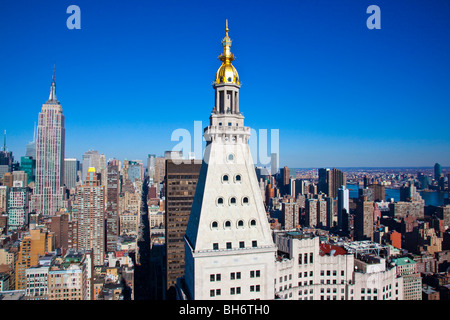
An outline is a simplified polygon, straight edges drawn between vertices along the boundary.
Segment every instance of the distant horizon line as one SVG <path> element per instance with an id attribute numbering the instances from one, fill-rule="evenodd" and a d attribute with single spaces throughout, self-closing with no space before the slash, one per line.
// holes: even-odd
<path id="1" fill-rule="evenodd" d="M 326 168 L 347 169 L 434 169 L 434 166 L 350 166 L 346 167 L 340 166 L 327 166 L 305 167 L 295 167 L 285 166 L 291 169 L 309 169 Z M 442 166 L 441 164 L 441 169 L 450 169 L 450 166 Z M 281 167 L 277 169 L 280 169 L 285 167 Z"/>

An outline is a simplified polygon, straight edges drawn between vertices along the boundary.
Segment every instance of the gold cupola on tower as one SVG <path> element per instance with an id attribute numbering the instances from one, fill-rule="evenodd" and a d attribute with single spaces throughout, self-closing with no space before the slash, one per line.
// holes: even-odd
<path id="1" fill-rule="evenodd" d="M 237 71 L 231 62 L 236 58 L 230 50 L 232 42 L 228 35 L 228 22 L 226 19 L 226 25 L 225 32 L 226 34 L 222 41 L 223 49 L 223 53 L 217 58 L 222 61 L 222 64 L 216 73 L 215 84 L 226 83 L 231 83 L 240 85 L 239 80 L 239 76 Z"/>

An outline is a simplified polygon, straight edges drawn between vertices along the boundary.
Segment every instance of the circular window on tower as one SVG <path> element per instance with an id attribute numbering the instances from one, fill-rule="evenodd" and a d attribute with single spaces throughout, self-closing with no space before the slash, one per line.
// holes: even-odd
<path id="1" fill-rule="evenodd" d="M 243 228 L 244 226 L 244 221 L 242 220 L 238 220 L 237 225 L 238 228 Z"/>
<path id="2" fill-rule="evenodd" d="M 213 221 L 211 224 L 211 228 L 213 229 L 217 229 L 218 227 L 218 222 L 217 221 Z"/>
<path id="3" fill-rule="evenodd" d="M 224 202 L 224 199 L 221 197 L 220 196 L 217 200 L 217 205 L 219 206 L 223 206 Z"/>
<path id="4" fill-rule="evenodd" d="M 234 162 L 235 156 L 234 158 L 234 154 L 228 154 L 227 157 L 227 162 Z"/>
<path id="5" fill-rule="evenodd" d="M 242 204 L 244 205 L 248 205 L 249 203 L 249 198 L 247 197 L 243 197 L 242 200 Z"/>
<path id="6" fill-rule="evenodd" d="M 226 220 L 224 224 L 225 228 L 231 228 L 231 221 L 227 220 L 227 222 Z"/>
<path id="7" fill-rule="evenodd" d="M 236 205 L 236 198 L 235 197 L 231 197 L 230 200 L 230 204 L 232 205 Z"/>
<path id="8" fill-rule="evenodd" d="M 236 174 L 238 175 L 235 175 L 235 182 L 240 183 L 242 178 L 240 174 Z"/>
<path id="9" fill-rule="evenodd" d="M 229 180 L 229 176 L 226 174 L 222 176 L 222 182 L 228 182 Z"/>
<path id="10" fill-rule="evenodd" d="M 256 221 L 257 220 L 254 219 L 250 220 L 250 225 L 251 227 L 255 227 L 256 225 Z"/>

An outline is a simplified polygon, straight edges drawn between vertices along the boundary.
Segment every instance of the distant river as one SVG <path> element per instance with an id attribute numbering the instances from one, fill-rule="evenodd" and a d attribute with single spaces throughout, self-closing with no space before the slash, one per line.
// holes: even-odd
<path id="1" fill-rule="evenodd" d="M 433 191 L 427 192 L 419 191 L 422 197 L 425 201 L 425 205 L 442 206 L 444 202 L 444 199 L 448 198 L 448 193 L 440 191 Z M 389 202 L 392 197 L 396 201 L 400 201 L 400 190 L 396 189 L 385 188 L 385 196 L 386 194 L 385 200 Z M 349 194 L 350 198 L 358 198 L 358 188 L 360 188 L 358 185 L 348 184 L 347 187 L 349 190 Z"/>

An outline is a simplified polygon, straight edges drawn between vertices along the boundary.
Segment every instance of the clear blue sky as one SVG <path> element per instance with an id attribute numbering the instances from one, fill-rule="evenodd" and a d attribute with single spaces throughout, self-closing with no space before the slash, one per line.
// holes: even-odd
<path id="1" fill-rule="evenodd" d="M 279 129 L 280 166 L 300 167 L 399 166 L 432 166 L 437 162 L 450 167 L 450 4 L 448 0 L 418 1 L 382 0 L 212 1 L 137 1 L 93 1 L 71 0 L 37 1 L 0 1 L 0 131 L 7 130 L 8 146 L 18 160 L 24 154 L 26 143 L 32 140 L 34 124 L 42 105 L 48 98 L 53 66 L 56 62 L 57 95 L 66 118 L 66 156 L 80 159 L 85 151 L 94 149 L 110 158 L 145 159 L 149 153 L 161 155 L 178 143 L 170 140 L 173 131 L 181 127 L 193 132 L 194 121 L 201 121 L 206 127 L 214 102 L 214 93 L 211 83 L 219 66 L 225 19 L 229 20 L 232 51 L 238 59 L 234 62 L 241 78 L 240 107 L 246 118 L 246 125 L 256 129 Z M 81 8 L 81 30 L 68 30 L 66 8 L 73 3 Z M 366 8 L 373 3 L 381 8 L 381 30 L 368 30 Z"/>

